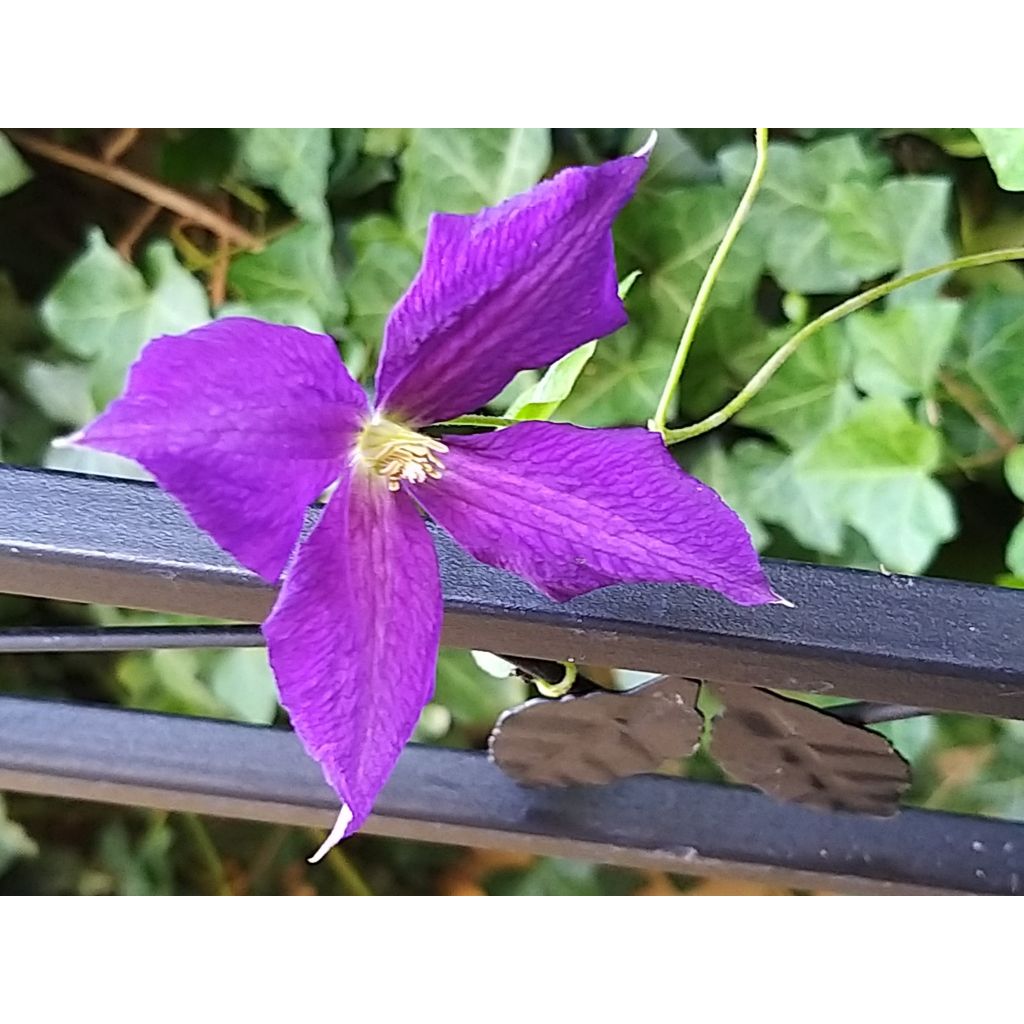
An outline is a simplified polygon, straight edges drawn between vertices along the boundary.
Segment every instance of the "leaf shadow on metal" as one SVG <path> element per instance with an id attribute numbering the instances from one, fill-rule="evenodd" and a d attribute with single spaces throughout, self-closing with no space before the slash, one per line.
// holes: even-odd
<path id="1" fill-rule="evenodd" d="M 724 771 L 737 782 L 750 785 L 772 797 L 826 810 L 843 810 L 885 817 L 897 812 L 900 796 L 910 783 L 909 766 L 882 735 L 805 704 L 759 688 L 705 683 L 721 706 L 712 723 L 710 751 Z M 554 700 L 536 699 L 507 711 L 497 722 L 489 740 L 490 757 L 508 774 L 525 785 L 605 784 L 615 779 L 658 771 L 666 761 L 686 757 L 697 748 L 703 721 L 697 709 L 698 681 L 681 677 L 661 676 L 626 693 L 590 692 Z"/>
<path id="2" fill-rule="evenodd" d="M 757 688 L 709 684 L 724 707 L 712 725 L 711 753 L 726 773 L 738 781 L 751 785 L 770 796 L 828 810 L 843 810 L 888 817 L 899 810 L 899 798 L 910 783 L 909 766 L 882 735 L 838 719 L 811 706 Z"/>
<path id="3" fill-rule="evenodd" d="M 520 782 L 532 785 L 600 784 L 633 775 L 657 771 L 666 760 L 687 757 L 697 746 L 701 731 L 701 719 L 694 706 L 699 684 L 689 679 L 664 676 L 624 694 L 600 692 L 576 696 L 570 695 L 558 700 L 536 699 L 505 712 L 498 720 L 489 740 L 490 757 L 507 773 Z"/>

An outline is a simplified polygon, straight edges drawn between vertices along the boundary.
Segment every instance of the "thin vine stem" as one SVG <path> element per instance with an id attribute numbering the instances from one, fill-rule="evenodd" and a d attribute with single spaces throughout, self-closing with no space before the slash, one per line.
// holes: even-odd
<path id="1" fill-rule="evenodd" d="M 722 267 L 742 226 L 746 219 L 763 182 L 767 164 L 768 148 L 768 128 L 755 128 L 756 159 L 750 179 L 730 222 L 706 271 L 684 327 L 673 362 L 666 380 L 654 415 L 648 424 L 649 429 L 665 435 L 669 408 L 676 391 L 699 325 Z"/>
<path id="2" fill-rule="evenodd" d="M 939 274 L 1002 262 L 1024 259 L 1024 247 L 988 251 L 962 257 L 896 278 L 872 288 L 837 305 L 800 329 L 772 354 L 735 397 L 718 410 L 698 422 L 685 427 L 663 432 L 665 443 L 670 445 L 699 436 L 723 424 L 740 411 L 759 393 L 792 354 L 808 339 L 826 327 L 886 296 L 902 288 Z"/>

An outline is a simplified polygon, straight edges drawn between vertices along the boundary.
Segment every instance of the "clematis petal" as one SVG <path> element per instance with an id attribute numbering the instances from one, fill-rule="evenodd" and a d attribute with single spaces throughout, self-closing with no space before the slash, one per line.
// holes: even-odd
<path id="1" fill-rule="evenodd" d="M 570 168 L 519 196 L 474 215 L 435 214 L 431 219 L 420 273 L 389 316 L 377 378 L 377 405 L 391 418 L 415 425 L 452 418 L 489 402 L 520 370 L 549 364 L 585 342 L 610 334 L 628 321 L 619 295 L 610 227 L 615 216 L 631 196 L 646 166 L 646 155 L 621 158 L 599 166 Z"/>
<path id="2" fill-rule="evenodd" d="M 362 825 L 433 691 L 442 615 L 439 575 L 433 544 L 415 505 L 406 494 L 388 492 L 382 478 L 356 471 L 341 481 L 320 520 L 288 570 L 278 602 L 263 628 L 282 703 L 308 753 L 320 763 L 326 778 L 343 802 L 339 825 L 329 838 L 336 841 Z"/>
<path id="3" fill-rule="evenodd" d="M 330 337 L 244 318 L 228 318 L 177 336 L 163 336 L 149 343 L 131 369 L 125 393 L 71 441 L 134 459 L 148 469 L 162 486 L 182 503 L 193 519 L 238 560 L 270 581 L 277 580 L 299 537 L 305 510 L 338 475 L 368 410 L 365 394 L 347 372 Z"/>
<path id="4" fill-rule="evenodd" d="M 444 477 L 411 488 L 418 502 L 478 560 L 518 573 L 557 601 L 619 582 L 678 582 L 695 584 L 718 591 L 736 603 L 749 605 L 779 601 L 767 582 L 747 532 L 738 516 L 709 488 L 678 468 L 658 435 L 641 428 L 600 430 L 543 422 L 525 422 L 488 434 L 447 438 Z"/>

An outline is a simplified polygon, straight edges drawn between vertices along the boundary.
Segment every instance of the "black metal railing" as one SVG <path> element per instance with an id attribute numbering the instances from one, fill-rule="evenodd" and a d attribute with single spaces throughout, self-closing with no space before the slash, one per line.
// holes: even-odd
<path id="1" fill-rule="evenodd" d="M 437 533 L 446 601 L 445 644 L 524 656 L 669 673 L 727 683 L 833 695 L 874 703 L 858 720 L 884 720 L 887 706 L 1024 718 L 1024 642 L 1021 594 L 997 588 L 780 562 L 767 564 L 774 586 L 796 606 L 738 609 L 712 594 L 678 586 L 610 587 L 559 606 L 510 575 L 476 564 Z M 407 750 L 368 824 L 368 831 L 417 839 L 513 848 L 698 874 L 729 873 L 856 891 L 885 889 L 1017 893 L 1024 882 L 1024 824 L 910 809 L 886 820 L 781 803 L 748 789 L 642 775 L 603 786 L 542 789 L 520 787 L 481 754 L 412 746 Z M 307 825 L 330 825 L 337 801 L 288 731 L 103 708 L 0 698 L 0 789 Z M 271 606 L 272 590 L 236 564 L 190 523 L 174 502 L 150 485 L 0 466 L 0 591 L 257 623 Z M 123 649 L 171 644 L 231 645 L 259 643 L 254 630 L 225 625 L 211 632 L 155 629 L 24 631 L 0 635 L 0 651 Z"/>

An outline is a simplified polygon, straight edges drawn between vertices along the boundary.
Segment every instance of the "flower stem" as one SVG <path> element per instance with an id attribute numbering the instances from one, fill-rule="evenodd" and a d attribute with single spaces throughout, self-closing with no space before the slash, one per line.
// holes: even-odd
<path id="1" fill-rule="evenodd" d="M 665 436 L 668 410 L 677 388 L 698 327 L 708 303 L 712 290 L 735 239 L 747 217 L 763 181 L 767 162 L 768 128 L 755 128 L 756 159 L 750 180 L 704 276 L 683 330 L 675 356 L 653 417 L 648 424 L 648 428 Z"/>
<path id="2" fill-rule="evenodd" d="M 735 397 L 718 410 L 695 424 L 663 433 L 666 444 L 670 445 L 699 436 L 723 424 L 740 411 L 758 394 L 790 356 L 808 339 L 827 326 L 897 290 L 938 274 L 1024 258 L 1024 246 L 983 252 L 954 259 L 883 283 L 840 303 L 800 329 L 772 354 Z"/>

